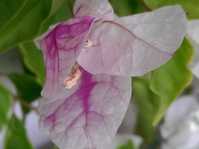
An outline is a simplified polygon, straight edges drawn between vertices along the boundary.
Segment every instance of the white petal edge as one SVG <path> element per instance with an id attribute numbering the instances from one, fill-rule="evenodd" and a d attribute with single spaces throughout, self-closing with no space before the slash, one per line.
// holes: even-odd
<path id="1" fill-rule="evenodd" d="M 194 47 L 195 51 L 195 53 L 192 64 L 190 65 L 192 66 L 190 66 L 193 73 L 198 79 L 199 77 L 199 20 L 191 20 L 193 21 L 189 21 L 188 24 L 187 34 L 189 39 L 190 39 L 191 42 L 193 47 Z"/>

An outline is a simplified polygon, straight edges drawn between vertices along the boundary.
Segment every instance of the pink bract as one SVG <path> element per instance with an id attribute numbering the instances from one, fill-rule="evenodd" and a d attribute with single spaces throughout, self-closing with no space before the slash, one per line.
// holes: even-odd
<path id="1" fill-rule="evenodd" d="M 67 22 L 61 23 L 51 28 L 49 32 L 43 35 L 40 41 L 40 44 L 44 54 L 46 67 L 46 82 L 42 93 L 43 98 L 40 102 L 40 106 L 39 110 L 41 115 L 41 122 L 42 128 L 46 130 L 50 137 L 61 149 L 86 148 L 94 149 L 95 147 L 102 148 L 112 140 L 123 118 L 130 100 L 131 94 L 131 83 L 130 78 L 105 75 L 93 75 L 85 71 L 83 68 L 79 67 L 81 73 L 81 77 L 74 88 L 68 89 L 64 88 L 64 79 L 70 74 L 71 70 L 76 63 L 76 59 L 80 52 L 81 47 L 84 47 L 86 42 L 86 38 L 94 19 L 91 17 L 78 17 Z M 103 142 L 98 142 L 103 139 Z"/>
<path id="2" fill-rule="evenodd" d="M 89 47 L 82 49 L 77 61 L 84 69 L 93 74 L 100 74 L 102 73 L 111 75 L 126 76 L 140 76 L 145 74 L 150 71 L 155 69 L 164 64 L 171 58 L 173 54 L 180 46 L 183 41 L 184 37 L 186 33 L 186 17 L 184 12 L 180 6 L 168 6 L 156 10 L 152 12 L 145 13 L 126 17 L 116 18 L 113 20 L 106 20 L 96 21 L 92 28 L 88 38 L 93 44 Z"/>
<path id="3" fill-rule="evenodd" d="M 46 68 L 46 81 L 42 93 L 43 98 L 40 102 L 41 125 L 46 131 L 52 140 L 61 149 L 102 149 L 111 142 L 117 131 L 127 110 L 129 102 L 131 98 L 131 76 L 139 76 L 157 68 L 168 61 L 176 50 L 180 47 L 186 32 L 186 19 L 185 14 L 181 7 L 177 6 L 170 6 L 158 9 L 152 12 L 145 13 L 126 17 L 118 17 L 113 13 L 113 9 L 107 0 L 76 0 L 74 7 L 74 18 L 67 21 L 59 23 L 50 28 L 48 32 L 41 36 L 39 40 L 39 44 L 43 52 Z"/>
<path id="4" fill-rule="evenodd" d="M 63 97 L 58 97 L 54 99 L 50 102 L 46 102 L 45 100 L 41 100 L 40 107 L 41 118 L 43 127 L 47 130 L 51 139 L 62 149 L 87 149 L 85 148 L 94 149 L 102 149 L 106 144 L 110 143 L 116 132 L 121 123 L 125 113 L 131 96 L 131 83 L 130 78 L 109 76 L 107 75 L 93 75 L 81 69 L 82 75 L 81 79 L 73 91 L 72 89 L 70 93 Z"/>

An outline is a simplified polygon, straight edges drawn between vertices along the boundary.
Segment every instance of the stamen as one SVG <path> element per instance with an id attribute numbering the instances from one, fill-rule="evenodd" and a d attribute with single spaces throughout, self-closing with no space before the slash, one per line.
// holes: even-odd
<path id="1" fill-rule="evenodd" d="M 92 41 L 88 39 L 85 44 L 85 47 L 89 48 L 87 47 L 92 47 L 93 46 L 93 42 Z"/>
<path id="2" fill-rule="evenodd" d="M 72 69 L 71 74 L 70 72 L 69 76 L 66 77 L 64 81 L 64 85 L 66 89 L 70 89 L 76 85 L 81 76 L 81 72 L 79 68 L 79 66 L 75 65 Z"/>

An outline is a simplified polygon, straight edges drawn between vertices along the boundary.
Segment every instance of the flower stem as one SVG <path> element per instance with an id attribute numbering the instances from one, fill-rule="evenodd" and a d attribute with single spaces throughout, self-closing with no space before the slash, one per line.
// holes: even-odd
<path id="1" fill-rule="evenodd" d="M 18 96 L 13 96 L 13 98 L 20 102 L 22 106 L 26 107 L 26 108 L 30 109 L 38 114 L 39 114 L 38 109 L 38 108 L 32 105 L 30 104 L 32 103 L 28 103 L 22 99 Z"/>

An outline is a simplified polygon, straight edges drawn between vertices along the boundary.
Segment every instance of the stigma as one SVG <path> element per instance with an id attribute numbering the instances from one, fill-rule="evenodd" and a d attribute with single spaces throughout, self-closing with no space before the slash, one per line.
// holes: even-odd
<path id="1" fill-rule="evenodd" d="M 78 65 L 76 63 L 72 69 L 71 73 L 64 79 L 64 86 L 66 89 L 70 89 L 74 87 L 77 83 L 81 76 L 81 74 L 82 74 L 80 69 Z"/>

